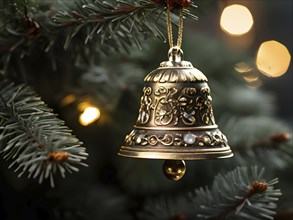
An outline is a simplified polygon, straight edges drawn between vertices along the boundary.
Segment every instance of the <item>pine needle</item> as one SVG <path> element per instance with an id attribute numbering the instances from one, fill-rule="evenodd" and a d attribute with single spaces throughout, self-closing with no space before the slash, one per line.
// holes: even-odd
<path id="1" fill-rule="evenodd" d="M 53 176 L 56 172 L 56 165 L 58 165 L 58 170 L 63 178 L 66 168 L 78 172 L 76 165 L 86 165 L 82 162 L 88 157 L 84 147 L 81 147 L 81 143 L 76 137 L 71 134 L 71 130 L 64 126 L 64 122 L 57 118 L 32 89 L 24 85 L 18 86 L 4 79 L 0 84 L 0 152 L 4 159 L 11 161 L 10 169 L 13 165 L 16 171 L 21 171 L 19 177 L 28 172 L 28 177 L 38 178 L 40 183 L 45 179 L 50 178 L 50 184 L 54 188 L 54 181 Z"/>

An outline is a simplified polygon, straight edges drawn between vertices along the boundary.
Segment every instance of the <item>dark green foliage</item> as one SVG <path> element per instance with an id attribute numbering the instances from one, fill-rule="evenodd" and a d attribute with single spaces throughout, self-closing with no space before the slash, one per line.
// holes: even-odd
<path id="1" fill-rule="evenodd" d="M 150 198 L 146 200 L 143 209 L 139 214 L 138 212 L 139 219 L 146 220 L 150 220 L 154 219 L 161 220 L 191 219 L 195 219 L 195 217 L 191 215 L 190 216 L 190 211 L 194 208 L 190 206 L 190 198 L 189 200 L 187 196 L 181 196 L 181 197 L 172 195 L 174 196 L 161 196 L 158 198 Z"/>
<path id="2" fill-rule="evenodd" d="M 186 176 L 179 182 L 171 182 L 164 177 L 161 168 L 163 161 L 119 158 L 116 154 L 125 136 L 131 129 L 137 115 L 144 76 L 159 65 L 166 57 L 168 49 L 164 43 L 166 35 L 164 0 L 159 3 L 149 0 L 114 1 L 90 0 L 64 1 L 22 0 L 7 1 L 0 0 L 0 69 L 6 78 L 31 85 L 43 98 L 85 142 L 90 156 L 87 162 L 90 166 L 77 174 L 69 176 L 63 181 L 57 181 L 56 189 L 48 189 L 43 185 L 35 185 L 23 178 L 15 180 L 4 161 L 0 160 L 0 194 L 5 198 L 0 200 L 0 217 L 23 216 L 33 219 L 57 219 L 83 220 L 92 219 L 164 219 L 173 220 L 206 218 L 210 216 L 225 217 L 232 219 L 270 219 L 283 211 L 287 212 L 292 205 L 292 198 L 290 173 L 292 162 L 292 128 L 273 116 L 276 105 L 274 96 L 261 90 L 250 90 L 240 74 L 233 70 L 234 65 L 246 59 L 247 54 L 229 50 L 226 43 L 209 34 L 193 33 L 185 24 L 183 48 L 186 60 L 190 61 L 208 77 L 213 99 L 213 106 L 219 128 L 226 134 L 235 157 L 225 160 L 199 161 L 188 161 Z M 46 177 L 52 180 L 55 172 L 64 176 L 65 171 L 77 171 L 76 165 L 84 165 L 83 161 L 87 156 L 80 142 L 48 108 L 34 91 L 27 86 L 15 84 L 0 78 L 0 152 L 21 174 L 25 173 L 42 181 Z M 78 124 L 78 103 L 89 97 L 101 110 L 101 117 L 98 123 L 85 127 Z M 197 19 L 194 13 L 206 14 L 204 8 L 191 12 L 196 8 L 193 3 L 190 11 L 184 10 L 185 18 Z M 65 94 L 74 94 L 76 101 L 64 107 L 60 103 Z M 268 186 L 267 190 L 251 192 L 252 186 L 261 183 Z M 270 175 L 264 178 L 262 170 L 247 167 L 252 165 L 264 166 Z M 68 160 L 59 159 L 54 153 L 62 152 L 69 155 Z M 283 193 L 281 198 L 279 190 L 274 189 L 277 180 L 270 177 L 280 178 L 280 187 Z M 214 0 L 194 2 L 199 6 L 212 5 Z M 172 17 L 175 26 L 178 21 L 178 9 L 174 8 Z M 39 200 L 46 215 L 39 214 Z M 162 41 L 145 40 L 153 37 L 158 38 Z M 211 183 L 215 179 L 210 188 L 200 188 Z M 24 206 L 32 212 L 27 216 Z M 196 188 L 196 193 L 187 194 Z M 20 201 L 16 198 L 20 191 Z M 280 198 L 277 209 L 276 201 Z"/>
<path id="3" fill-rule="evenodd" d="M 215 177 L 214 181 L 210 189 L 208 188 L 200 188 L 195 191 L 196 197 L 193 201 L 193 204 L 197 217 L 204 219 L 253 219 L 257 220 L 264 219 L 273 219 L 272 215 L 276 214 L 275 210 L 277 206 L 276 203 L 281 195 L 282 195 L 280 189 L 274 189 L 274 185 L 279 182 L 277 179 L 267 180 L 264 177 L 264 169 L 260 170 L 256 167 L 249 168 L 245 167 L 239 167 L 225 175 L 219 174 Z"/>
<path id="4" fill-rule="evenodd" d="M 72 5 L 68 5 L 65 12 L 59 11 L 53 18 L 54 21 L 61 26 L 66 27 L 71 27 L 71 29 L 66 40 L 65 47 L 66 49 L 69 44 L 70 39 L 80 32 L 85 32 L 86 34 L 85 43 L 92 39 L 97 35 L 99 35 L 98 44 L 104 44 L 105 41 L 110 47 L 127 49 L 128 45 L 136 45 L 141 49 L 141 44 L 140 42 L 141 36 L 150 33 L 166 42 L 166 39 L 161 29 L 165 29 L 165 15 L 165 5 L 156 3 L 150 0 L 126 1 L 99 1 L 83 0 Z M 189 10 L 185 9 L 184 14 L 185 16 L 193 19 L 197 19 L 197 17 L 190 13 Z M 67 12 L 71 10 L 71 14 Z M 192 7 L 196 7 L 193 4 Z"/>
<path id="5" fill-rule="evenodd" d="M 172 189 L 177 188 L 180 184 L 180 182 L 172 184 L 162 173 L 162 167 L 163 161 L 159 160 L 152 160 L 142 159 L 140 160 L 136 159 L 132 159 L 126 160 L 122 158 L 118 161 L 117 167 L 119 170 L 118 177 L 121 184 L 125 189 L 133 194 L 143 195 L 148 193 L 149 194 L 155 193 L 158 191 L 163 192 Z M 142 172 L 145 175 L 141 175 Z"/>
<path id="6" fill-rule="evenodd" d="M 54 220 L 78 220 L 82 219 L 109 220 L 116 220 L 118 216 L 122 220 L 128 220 L 132 219 L 131 215 L 129 214 L 128 209 L 132 206 L 132 202 L 126 195 L 121 193 L 120 191 L 113 187 L 109 187 L 100 185 L 86 185 L 81 183 L 79 186 L 83 188 L 83 191 L 75 192 L 71 190 L 66 190 L 62 192 L 59 191 L 55 192 L 51 195 L 51 199 L 59 198 L 60 194 L 71 199 L 60 201 L 60 203 L 54 204 Z"/>
<path id="7" fill-rule="evenodd" d="M 143 219 L 147 220 L 156 219 L 164 220 L 173 219 L 252 219 L 256 220 L 267 219 L 273 219 L 272 215 L 276 214 L 276 203 L 281 195 L 281 191 L 278 189 L 274 189 L 274 185 L 279 182 L 276 178 L 268 181 L 264 176 L 264 169 L 259 170 L 257 167 L 239 167 L 225 174 L 218 174 L 214 179 L 212 186 L 210 187 L 196 189 L 194 193 L 190 193 L 188 197 L 164 196 L 154 199 L 148 199 L 145 204 L 143 211 L 138 215 Z"/>
<path id="8" fill-rule="evenodd" d="M 4 79 L 0 84 L 0 151 L 4 159 L 11 161 L 10 167 L 16 166 L 15 171 L 20 171 L 19 177 L 28 172 L 28 177 L 38 178 L 39 183 L 42 183 L 43 179 L 50 178 L 51 187 L 54 187 L 53 174 L 59 172 L 63 178 L 66 172 L 78 172 L 76 165 L 85 165 L 82 161 L 86 159 L 87 155 L 85 148 L 81 147 L 81 143 L 76 137 L 72 135 L 70 130 L 65 126 L 63 121 L 57 118 L 32 89 L 24 85 L 16 85 Z M 63 154 L 63 158 L 53 157 L 56 152 Z"/>
<path id="9" fill-rule="evenodd" d="M 66 50 L 70 51 L 73 61 L 77 63 L 84 59 L 88 62 L 95 59 L 94 54 L 109 54 L 111 51 L 120 52 L 124 51 L 129 52 L 129 47 L 135 45 L 141 49 L 141 43 L 146 37 L 155 36 L 165 41 L 165 27 L 164 4 L 157 4 L 150 0 L 130 1 L 98 1 L 90 0 L 57 2 L 59 1 L 37 1 L 33 4 L 23 0 L 24 1 L 13 1 L 9 3 L 2 1 L 4 7 L 1 9 L 0 22 L 1 27 L 0 32 L 0 54 L 3 54 L 0 60 L 0 64 L 3 63 L 1 68 L 6 74 L 9 63 L 29 56 L 37 50 L 43 51 L 50 59 L 55 69 L 56 67 L 56 61 L 62 44 Z M 185 8 L 184 13 L 185 16 L 193 19 L 198 19 Z M 178 14 L 178 10 L 173 9 L 175 13 Z M 192 8 L 197 8 L 193 4 Z"/>
<path id="10" fill-rule="evenodd" d="M 100 66 L 94 66 L 88 67 L 86 72 L 81 76 L 80 83 L 81 87 L 82 87 L 90 93 L 95 96 L 98 101 L 99 106 L 103 106 L 103 108 L 109 111 L 113 111 L 117 109 L 117 106 L 124 92 L 128 92 L 139 97 L 141 90 L 135 83 L 143 80 L 145 73 L 141 67 L 133 64 L 128 61 L 123 61 L 116 59 L 110 59 L 100 63 Z M 112 64 L 115 63 L 115 65 Z M 111 102 L 108 101 L 111 100 Z"/>

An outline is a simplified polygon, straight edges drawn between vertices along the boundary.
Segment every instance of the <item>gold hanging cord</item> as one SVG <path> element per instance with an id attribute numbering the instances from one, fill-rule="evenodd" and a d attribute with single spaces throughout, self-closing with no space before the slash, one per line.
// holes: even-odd
<path id="1" fill-rule="evenodd" d="M 167 23 L 168 39 L 170 48 L 174 47 L 173 41 L 172 26 L 170 9 L 171 11 L 170 2 L 171 1 L 167 0 L 167 10 L 166 19 Z M 183 31 L 183 7 L 180 8 L 179 23 L 178 36 L 177 41 L 177 45 L 174 46 L 181 48 L 182 43 Z"/>

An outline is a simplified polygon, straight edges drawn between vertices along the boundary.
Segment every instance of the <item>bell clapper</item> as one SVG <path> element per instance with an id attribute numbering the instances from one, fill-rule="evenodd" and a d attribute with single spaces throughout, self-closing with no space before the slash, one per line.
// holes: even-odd
<path id="1" fill-rule="evenodd" d="M 171 180 L 176 181 L 180 180 L 184 175 L 186 171 L 186 167 L 185 162 L 184 160 L 165 160 L 163 164 L 163 172 L 166 177 Z"/>

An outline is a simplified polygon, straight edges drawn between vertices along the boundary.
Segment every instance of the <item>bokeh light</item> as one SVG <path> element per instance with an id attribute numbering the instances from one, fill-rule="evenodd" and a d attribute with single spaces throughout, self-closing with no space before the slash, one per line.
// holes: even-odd
<path id="1" fill-rule="evenodd" d="M 256 76 L 244 76 L 243 78 L 246 82 L 250 83 L 255 82 L 259 80 L 259 76 L 255 75 Z"/>
<path id="2" fill-rule="evenodd" d="M 87 108 L 89 107 L 93 107 L 93 105 L 88 101 L 82 101 L 84 102 L 80 102 L 77 106 L 77 109 L 82 112 Z"/>
<path id="3" fill-rule="evenodd" d="M 72 103 L 76 100 L 76 96 L 72 94 L 70 94 L 66 96 L 61 100 L 61 105 L 64 106 L 66 106 Z"/>
<path id="4" fill-rule="evenodd" d="M 237 36 L 238 36 L 242 35 L 246 33 L 252 28 L 253 24 L 253 18 L 249 10 L 244 6 L 236 4 L 228 6 L 223 10 L 220 20 L 220 25 L 223 31 L 230 35 Z"/>
<path id="5" fill-rule="evenodd" d="M 87 107 L 80 116 L 79 119 L 80 124 L 84 126 L 87 126 L 92 123 L 96 121 L 100 118 L 100 110 L 96 107 Z"/>
<path id="6" fill-rule="evenodd" d="M 262 82 L 260 79 L 256 79 L 255 81 L 251 82 L 246 86 L 249 88 L 255 90 L 262 86 L 263 83 Z"/>
<path id="7" fill-rule="evenodd" d="M 235 70 L 240 73 L 247 73 L 251 71 L 252 69 L 252 67 L 248 64 L 244 62 L 239 62 L 241 63 L 237 63 L 234 67 Z"/>
<path id="8" fill-rule="evenodd" d="M 291 56 L 287 48 L 282 44 L 276 41 L 271 40 L 273 41 L 267 41 L 261 44 L 258 51 L 256 60 L 256 64 L 259 71 L 265 75 L 271 77 L 278 77 L 284 74 L 288 69 L 290 64 Z"/>

